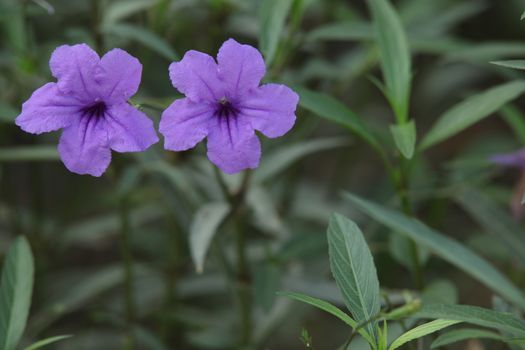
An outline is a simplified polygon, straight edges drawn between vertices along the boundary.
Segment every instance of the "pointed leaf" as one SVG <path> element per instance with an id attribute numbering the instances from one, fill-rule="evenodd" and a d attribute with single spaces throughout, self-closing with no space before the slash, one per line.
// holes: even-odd
<path id="1" fill-rule="evenodd" d="M 217 230 L 230 211 L 230 207 L 228 203 L 221 202 L 207 204 L 201 207 L 196 213 L 190 228 L 190 233 L 189 242 L 191 255 L 197 271 L 198 273 L 202 273 L 203 271 L 206 254 Z"/>
<path id="2" fill-rule="evenodd" d="M 388 350 L 394 350 L 398 348 L 408 342 L 425 336 L 450 326 L 461 322 L 461 321 L 441 319 L 437 319 L 428 323 L 418 326 L 408 331 L 393 341 Z"/>
<path id="3" fill-rule="evenodd" d="M 0 285 L 0 349 L 5 350 L 13 350 L 16 348 L 25 328 L 30 307 L 33 287 L 34 263 L 30 247 L 25 237 L 19 236 L 11 245 L 7 254 L 2 271 L 2 275 Z"/>
<path id="4" fill-rule="evenodd" d="M 12 147 L 0 148 L 0 162 L 11 162 L 34 161 L 54 161 L 59 160 L 58 150 L 57 152 L 56 146 L 21 146 L 19 147 Z"/>
<path id="5" fill-rule="evenodd" d="M 366 328 L 370 334 L 375 334 L 377 322 L 372 321 L 380 311 L 380 295 L 377 274 L 373 259 L 367 244 L 358 226 L 353 222 L 338 214 L 334 214 L 330 220 L 328 231 L 328 240 L 331 271 L 344 298 L 345 302 L 353 317 L 358 323 L 369 322 Z"/>
<path id="6" fill-rule="evenodd" d="M 514 81 L 490 89 L 486 91 L 470 97 L 454 106 L 442 115 L 423 139 L 420 146 L 421 149 L 426 149 L 458 133 L 468 127 L 489 116 L 498 110 L 505 104 L 522 94 L 525 90 L 525 81 Z"/>
<path id="7" fill-rule="evenodd" d="M 493 61 L 489 63 L 493 64 L 504 67 L 516 69 L 523 70 L 525 69 L 525 60 L 507 60 L 503 61 Z"/>
<path id="8" fill-rule="evenodd" d="M 263 0 L 260 6 L 259 15 L 260 31 L 259 44 L 262 52 L 265 58 L 265 62 L 269 66 L 275 57 L 281 36 L 284 30 L 285 22 L 291 7 L 293 0 Z"/>
<path id="9" fill-rule="evenodd" d="M 34 350 L 39 349 L 47 345 L 66 339 L 72 337 L 72 335 L 60 335 L 62 336 L 57 336 L 51 337 L 38 341 L 27 347 L 23 350 Z"/>
<path id="10" fill-rule="evenodd" d="M 410 159 L 413 157 L 416 141 L 416 129 L 415 125 L 414 120 L 410 120 L 410 121 L 404 124 L 396 125 L 391 125 L 390 128 L 392 134 L 396 145 L 398 149 L 405 158 Z"/>
<path id="11" fill-rule="evenodd" d="M 431 249 L 434 253 L 450 263 L 461 269 L 510 301 L 525 309 L 525 296 L 522 291 L 515 286 L 509 279 L 496 269 L 488 262 L 460 243 L 430 228 L 423 223 L 415 219 L 406 216 L 398 212 L 368 201 L 348 193 L 345 193 L 345 197 L 351 201 L 361 210 L 373 218 L 394 230 L 394 232 L 406 235 L 414 240 L 420 245 Z"/>
<path id="12" fill-rule="evenodd" d="M 454 330 L 450 331 L 441 335 L 434 340 L 431 345 L 431 349 L 438 348 L 442 346 L 446 346 L 453 343 L 469 339 L 480 339 L 480 338 L 497 340 L 504 341 L 505 338 L 499 334 L 491 331 L 480 329 L 467 328 L 463 329 Z"/>

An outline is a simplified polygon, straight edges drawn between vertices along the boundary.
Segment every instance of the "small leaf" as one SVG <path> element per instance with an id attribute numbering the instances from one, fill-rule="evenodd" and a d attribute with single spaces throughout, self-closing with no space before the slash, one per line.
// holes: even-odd
<path id="1" fill-rule="evenodd" d="M 525 297 L 522 291 L 513 284 L 507 277 L 497 270 L 488 262 L 460 243 L 430 228 L 423 223 L 415 219 L 406 216 L 400 213 L 345 192 L 345 196 L 361 210 L 376 220 L 391 228 L 394 232 L 402 234 L 411 238 L 420 245 L 432 250 L 435 254 L 464 271 L 496 292 L 525 309 Z"/>
<path id="2" fill-rule="evenodd" d="M 278 295 L 288 297 L 295 300 L 303 302 L 318 308 L 324 311 L 329 313 L 343 321 L 353 329 L 355 329 L 358 327 L 358 323 L 348 315 L 335 306 L 325 301 L 312 297 L 300 293 L 290 292 L 278 292 Z M 357 331 L 367 340 L 370 345 L 375 344 L 375 342 L 371 336 L 362 328 Z"/>
<path id="3" fill-rule="evenodd" d="M 410 120 L 410 121 L 404 124 L 398 125 L 391 125 L 390 128 L 392 134 L 396 145 L 398 149 L 405 158 L 410 159 L 413 157 L 415 147 L 416 139 L 416 129 L 415 125 L 414 120 Z"/>
<path id="4" fill-rule="evenodd" d="M 377 322 L 372 320 L 378 315 L 381 306 L 380 301 L 379 283 L 377 278 L 377 274 L 373 259 L 367 244 L 358 226 L 353 222 L 338 214 L 334 214 L 330 220 L 328 230 L 328 240 L 331 271 L 343 296 L 347 306 L 355 320 L 360 323 L 368 322 L 367 329 L 369 334 L 375 334 Z"/>
<path id="5" fill-rule="evenodd" d="M 351 111 L 343 104 L 329 95 L 312 91 L 298 86 L 294 86 L 294 90 L 300 95 L 300 106 L 323 118 L 339 124 L 347 128 L 368 143 L 377 150 L 382 152 L 381 146 L 373 134 L 369 131 L 364 123 Z"/>
<path id="6" fill-rule="evenodd" d="M 25 237 L 19 236 L 11 245 L 7 254 L 2 271 L 2 275 L 0 285 L 0 349 L 5 350 L 15 350 L 25 328 L 31 303 L 32 292 L 33 288 L 34 262 L 30 247 Z"/>
<path id="7" fill-rule="evenodd" d="M 521 16 L 520 19 L 521 20 L 525 19 L 525 11 L 524 11 Z"/>
<path id="8" fill-rule="evenodd" d="M 19 147 L 10 147 L 0 148 L 0 162 L 14 162 L 37 161 L 55 161 L 59 160 L 58 150 L 57 152 L 56 146 L 21 146 Z"/>
<path id="9" fill-rule="evenodd" d="M 276 55 L 280 39 L 284 29 L 286 19 L 290 10 L 293 0 L 263 0 L 261 3 L 259 13 L 260 32 L 259 37 L 259 44 L 267 65 L 269 66 L 272 62 Z"/>
<path id="10" fill-rule="evenodd" d="M 504 105 L 522 94 L 525 90 L 525 81 L 515 81 L 494 87 L 486 91 L 470 97 L 454 106 L 442 115 L 424 138 L 420 146 L 422 150 L 426 149 L 458 133 L 466 128 L 491 115 Z"/>
<path id="11" fill-rule="evenodd" d="M 332 23 L 319 27 L 309 33 L 307 39 L 311 41 L 322 40 L 340 40 L 344 41 L 351 40 L 370 40 L 374 38 L 373 33 L 373 29 L 370 23 L 363 21 L 357 21 L 348 21 Z"/>
<path id="12" fill-rule="evenodd" d="M 203 271 L 206 254 L 217 230 L 230 211 L 230 207 L 227 203 L 221 202 L 207 204 L 201 207 L 194 216 L 190 229 L 190 234 L 189 238 L 190 250 L 192 258 L 198 273 L 202 273 Z"/>
<path id="13" fill-rule="evenodd" d="M 493 61 L 489 63 L 504 67 L 509 68 L 517 69 L 521 70 L 525 70 L 525 60 L 507 60 L 503 61 Z"/>
<path id="14" fill-rule="evenodd" d="M 118 24 L 114 24 L 103 26 L 101 31 L 107 34 L 111 34 L 124 39 L 134 40 L 158 53 L 167 60 L 171 62 L 179 59 L 178 55 L 166 41 L 155 33 L 139 26 L 128 24 L 120 23 Z"/>
<path id="15" fill-rule="evenodd" d="M 156 4 L 158 0 L 121 0 L 119 1 L 113 2 L 106 8 L 104 12 L 104 16 L 102 20 L 103 27 L 112 24 L 116 23 L 122 19 L 142 11 Z"/>
<path id="16" fill-rule="evenodd" d="M 431 349 L 438 348 L 442 346 L 446 346 L 453 343 L 469 339 L 480 339 L 480 338 L 497 340 L 504 341 L 505 338 L 497 333 L 491 331 L 479 329 L 467 328 L 462 329 L 453 330 L 443 334 L 438 337 L 433 341 L 431 345 Z"/>
<path id="17" fill-rule="evenodd" d="M 511 333 L 521 337 L 525 336 L 525 322 L 514 315 L 510 313 L 505 313 L 479 307 L 467 305 L 447 304 L 430 304 L 423 305 L 420 311 L 413 315 L 414 318 L 439 318 L 446 317 L 449 319 L 461 321 L 479 326 L 492 328 Z"/>
<path id="18" fill-rule="evenodd" d="M 39 349 L 47 345 L 66 339 L 72 337 L 72 335 L 59 335 L 61 336 L 56 336 L 47 338 L 36 342 L 31 345 L 30 346 L 25 348 L 24 350 L 34 350 Z"/>
<path id="19" fill-rule="evenodd" d="M 406 34 L 400 19 L 394 8 L 388 0 L 368 0 L 367 2 L 372 14 L 377 43 L 379 48 L 380 60 L 382 70 L 388 96 L 393 109 L 399 122 L 405 122 L 408 118 L 408 113 L 411 77 L 411 55 L 407 40 Z"/>
<path id="20" fill-rule="evenodd" d="M 461 321 L 441 319 L 437 319 L 428 323 L 418 326 L 408 331 L 399 337 L 390 344 L 389 350 L 394 350 L 398 348 L 408 342 L 425 336 L 450 326 L 461 322 Z"/>

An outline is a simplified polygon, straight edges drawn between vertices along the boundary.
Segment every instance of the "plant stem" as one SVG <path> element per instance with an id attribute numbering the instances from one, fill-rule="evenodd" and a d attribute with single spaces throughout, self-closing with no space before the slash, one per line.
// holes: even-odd
<path id="1" fill-rule="evenodd" d="M 124 344 L 124 350 L 130 350 L 134 349 L 134 340 L 132 330 L 135 317 L 133 287 L 133 260 L 131 247 L 131 243 L 129 219 L 129 210 L 127 200 L 125 196 L 121 200 L 120 207 L 121 229 L 121 254 L 124 273 L 125 309 L 125 314 L 127 333 L 127 338 Z"/>

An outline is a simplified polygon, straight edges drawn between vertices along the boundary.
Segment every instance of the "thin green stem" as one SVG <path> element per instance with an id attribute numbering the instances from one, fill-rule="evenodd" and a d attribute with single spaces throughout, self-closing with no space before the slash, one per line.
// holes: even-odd
<path id="1" fill-rule="evenodd" d="M 130 231 L 129 216 L 129 210 L 127 200 L 125 197 L 121 199 L 120 207 L 121 229 L 121 254 L 124 273 L 125 309 L 125 316 L 127 332 L 127 336 L 123 348 L 126 350 L 130 350 L 134 349 L 134 340 L 132 331 L 135 318 L 134 298 L 133 289 L 133 259 L 132 255 Z"/>

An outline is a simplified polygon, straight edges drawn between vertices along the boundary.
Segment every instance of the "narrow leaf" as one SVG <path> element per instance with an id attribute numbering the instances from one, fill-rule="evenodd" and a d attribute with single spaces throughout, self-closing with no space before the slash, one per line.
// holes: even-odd
<path id="1" fill-rule="evenodd" d="M 415 125 L 414 120 L 410 120 L 410 121 L 404 124 L 395 125 L 391 125 L 390 128 L 392 134 L 396 145 L 398 149 L 405 158 L 410 159 L 413 157 L 415 147 L 416 139 L 416 129 Z"/>
<path id="2" fill-rule="evenodd" d="M 522 94 L 525 90 L 525 81 L 514 81 L 490 89 L 486 91 L 473 96 L 455 105 L 441 116 L 424 138 L 420 146 L 422 149 L 426 149 L 458 133 L 468 127 L 489 116 L 498 110 L 505 104 Z"/>
<path id="3" fill-rule="evenodd" d="M 348 315 L 341 310 L 335 306 L 325 301 L 299 293 L 293 292 L 278 292 L 278 295 L 288 297 L 295 300 L 300 301 L 320 309 L 331 314 L 344 322 L 348 325 L 353 329 L 357 329 L 355 328 L 358 327 L 358 323 Z M 362 328 L 357 332 L 360 334 L 371 344 L 375 344 L 373 338 Z"/>
<path id="4" fill-rule="evenodd" d="M 510 127 L 513 133 L 514 133 L 521 143 L 525 144 L 525 116 L 515 105 L 511 104 L 507 104 L 501 108 L 500 112 L 502 116 L 505 121 Z"/>
<path id="5" fill-rule="evenodd" d="M 276 55 L 280 39 L 284 29 L 286 19 L 290 10 L 293 0 L 263 0 L 259 12 L 260 34 L 259 41 L 261 50 L 265 58 L 266 64 L 270 65 Z"/>
<path id="6" fill-rule="evenodd" d="M 202 273 L 203 271 L 206 254 L 212 241 L 213 237 L 220 225 L 226 217 L 230 210 L 230 206 L 227 203 L 221 202 L 207 204 L 201 207 L 196 213 L 190 228 L 190 233 L 189 240 L 191 256 L 196 267 L 197 273 Z"/>
<path id="7" fill-rule="evenodd" d="M 142 11 L 156 4 L 158 0 L 122 0 L 113 2 L 106 8 L 104 12 L 104 16 L 102 22 L 104 26 L 115 23 L 127 17 Z"/>
<path id="8" fill-rule="evenodd" d="M 376 269 L 368 246 L 358 226 L 353 221 L 335 213 L 330 220 L 328 230 L 328 241 L 331 271 L 342 294 L 347 306 L 355 320 L 360 323 L 368 322 L 367 329 L 369 334 L 376 334 L 376 322 L 372 321 L 380 311 L 380 295 Z"/>
<path id="9" fill-rule="evenodd" d="M 465 328 L 463 329 L 453 330 L 448 332 L 441 335 L 433 341 L 431 345 L 431 349 L 433 349 L 448 345 L 457 342 L 469 339 L 478 339 L 480 338 L 497 340 L 504 341 L 504 337 L 495 332 L 486 330 L 469 328 Z"/>
<path id="10" fill-rule="evenodd" d="M 493 64 L 504 67 L 516 69 L 523 70 L 525 69 L 525 60 L 507 60 L 503 61 L 493 61 L 489 63 Z"/>
<path id="11" fill-rule="evenodd" d="M 388 0 L 368 0 L 367 2 L 372 14 L 374 27 L 379 50 L 381 66 L 386 87 L 391 104 L 395 112 L 399 122 L 407 121 L 410 90 L 411 74 L 411 59 L 410 52 L 405 31 L 399 17 L 394 8 Z"/>
<path id="12" fill-rule="evenodd" d="M 72 337 L 72 335 L 60 335 L 62 336 L 57 336 L 51 337 L 38 341 L 27 347 L 23 350 L 34 350 L 39 349 L 47 345 L 66 339 Z"/>
<path id="13" fill-rule="evenodd" d="M 334 98 L 325 94 L 312 91 L 298 86 L 294 86 L 294 90 L 300 95 L 300 106 L 323 118 L 339 124 L 347 128 L 351 131 L 355 133 L 374 148 L 382 152 L 381 146 L 373 134 L 369 131 L 364 123 L 351 111 L 343 104 Z"/>
<path id="14" fill-rule="evenodd" d="M 0 285 L 0 349 L 5 350 L 14 350 L 17 346 L 25 328 L 30 307 L 33 287 L 34 263 L 30 247 L 25 237 L 19 236 L 12 244 L 8 251 L 2 271 L 2 275 Z"/>
<path id="15" fill-rule="evenodd" d="M 56 146 L 21 146 L 19 147 L 14 147 L 0 148 L 0 162 L 11 162 L 34 161 L 54 161 L 59 160 L 58 150 L 57 152 Z"/>
<path id="16" fill-rule="evenodd" d="M 418 326 L 408 331 L 399 337 L 390 344 L 389 350 L 394 350 L 398 348 L 408 342 L 425 336 L 450 326 L 461 322 L 461 321 L 441 319 L 437 319 L 428 323 Z"/>
<path id="17" fill-rule="evenodd" d="M 415 219 L 406 216 L 396 211 L 381 206 L 358 197 L 351 194 L 345 193 L 345 197 L 355 204 L 358 208 L 380 222 L 394 230 L 394 232 L 406 235 L 414 240 L 420 245 L 431 249 L 434 253 L 450 263 L 461 269 L 510 301 L 525 309 L 525 297 L 522 291 L 515 286 L 509 279 L 496 269 L 488 262 L 460 243 L 430 228 L 423 223 Z"/>

